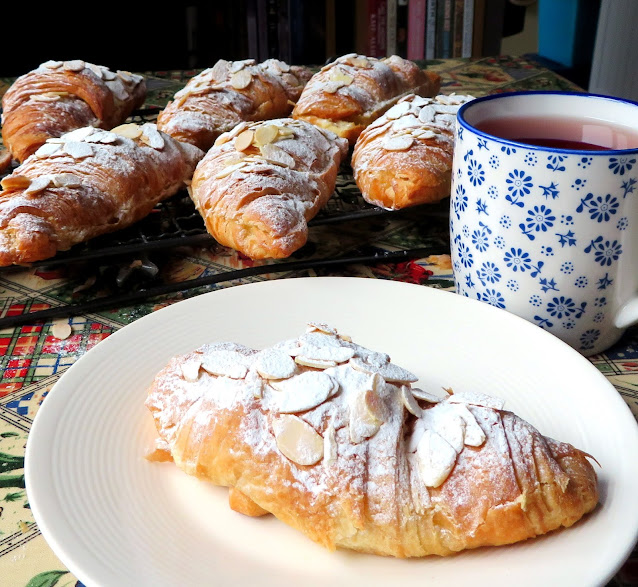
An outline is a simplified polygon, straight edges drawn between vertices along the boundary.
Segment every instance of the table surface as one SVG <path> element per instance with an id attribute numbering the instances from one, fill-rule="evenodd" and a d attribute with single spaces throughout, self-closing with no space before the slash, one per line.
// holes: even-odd
<path id="1" fill-rule="evenodd" d="M 272 267 L 268 273 L 256 268 L 263 266 L 206 240 L 185 241 L 169 248 L 140 250 L 111 257 L 99 256 L 100 248 L 113 243 L 99 243 L 97 259 L 86 257 L 77 262 L 42 264 L 28 268 L 0 270 L 0 318 L 80 304 L 78 310 L 66 309 L 67 316 L 38 320 L 28 319 L 0 329 L 0 550 L 0 584 L 4 587 L 66 586 L 81 585 L 48 547 L 31 514 L 25 489 L 24 454 L 30 427 L 37 410 L 60 375 L 86 352 L 119 329 L 142 316 L 180 300 L 212 290 L 267 279 L 322 275 L 333 275 L 396 280 L 453 291 L 453 279 L 449 255 L 447 208 L 444 201 L 441 206 L 423 207 L 405 213 L 371 214 L 336 223 L 327 221 L 312 227 L 308 244 L 291 258 L 297 265 Z M 523 57 L 502 56 L 493 58 L 432 61 L 427 66 L 442 75 L 442 93 L 461 93 L 476 96 L 518 90 L 551 90 L 580 91 L 571 82 Z M 621 341 L 608 351 L 589 359 L 612 383 L 638 419 L 638 328 L 630 328 Z M 154 120 L 157 113 L 195 71 L 144 72 L 150 88 L 144 112 L 134 115 L 142 120 Z M 360 195 L 345 167 L 338 180 L 338 194 L 346 209 L 361 213 Z M 609 585 L 614 587 L 638 585 L 638 548 Z M 384 259 L 375 263 L 356 261 L 357 256 L 378 255 L 418 249 L 405 259 Z M 69 337 L 55 338 L 53 324 L 60 321 L 72 325 Z M 180 226 L 180 237 L 198 226 L 178 210 L 177 216 L 188 226 Z M 246 273 L 216 283 L 219 273 L 246 268 Z M 93 300 L 123 296 L 120 303 L 90 306 Z M 162 284 L 153 298 L 141 298 L 140 291 Z M 0 79 L 0 96 L 13 80 Z M 337 258 L 337 264 L 316 263 Z"/>

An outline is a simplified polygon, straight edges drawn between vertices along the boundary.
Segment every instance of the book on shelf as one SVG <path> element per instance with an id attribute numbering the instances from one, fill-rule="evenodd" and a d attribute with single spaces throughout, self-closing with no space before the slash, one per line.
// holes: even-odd
<path id="1" fill-rule="evenodd" d="M 437 57 L 436 46 L 436 31 L 437 9 L 437 0 L 427 0 L 425 31 L 424 35 L 425 37 L 425 59 L 431 60 Z"/>
<path id="2" fill-rule="evenodd" d="M 408 0 L 397 0 L 397 24 L 396 41 L 397 43 L 396 54 L 407 59 L 408 20 Z"/>
<path id="3" fill-rule="evenodd" d="M 397 43 L 398 23 L 397 19 L 398 13 L 398 0 L 387 0 L 386 15 L 386 51 L 387 55 L 392 55 L 397 53 L 398 46 Z"/>
<path id="4" fill-rule="evenodd" d="M 413 60 L 421 60 L 425 58 L 425 35 L 424 35 L 426 19 L 426 0 L 409 0 L 408 9 L 408 31 L 407 58 Z"/>

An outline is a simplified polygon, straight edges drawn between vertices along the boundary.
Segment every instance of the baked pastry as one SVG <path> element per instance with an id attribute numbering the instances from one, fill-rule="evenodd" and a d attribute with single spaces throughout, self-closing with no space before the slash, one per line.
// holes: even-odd
<path id="1" fill-rule="evenodd" d="M 292 118 L 301 119 L 329 130 L 346 139 L 353 145 L 361 132 L 402 97 L 410 93 L 425 96 L 432 96 L 439 92 L 440 84 L 440 76 L 436 73 L 420 69 L 416 63 L 395 55 L 381 59 L 348 53 L 325 66 L 309 80 L 293 110 Z"/>
<path id="2" fill-rule="evenodd" d="M 374 205 L 387 209 L 394 210 L 416 205 L 437 203 L 450 195 L 456 114 L 461 105 L 474 98 L 472 96 L 456 95 L 439 95 L 433 98 L 420 97 L 413 94 L 403 98 L 362 132 L 355 145 L 351 160 L 354 178 L 365 200 Z"/>
<path id="3" fill-rule="evenodd" d="M 418 377 L 390 360 L 389 355 L 362 347 L 324 324 L 310 324 L 305 334 L 258 351 L 234 342 L 215 342 L 171 359 L 152 381 L 145 402 L 152 415 L 158 434 L 156 445 L 146 456 L 151 460 L 172 460 L 181 470 L 216 485 L 229 487 L 230 507 L 249 515 L 270 513 L 328 549 L 342 548 L 397 557 L 444 555 L 476 547 L 509 544 L 569 526 L 594 509 L 598 500 L 597 476 L 585 453 L 567 444 L 543 436 L 534 427 L 504 408 L 502 400 L 479 393 L 465 392 L 433 394 L 413 386 Z"/>
<path id="4" fill-rule="evenodd" d="M 303 88 L 312 75 L 311 69 L 303 66 L 291 66 L 277 59 L 269 59 L 261 63 L 249 59 L 240 61 L 219 60 L 213 67 L 205 70 L 189 80 L 185 87 L 176 93 L 173 99 L 159 115 L 157 121 L 159 129 L 182 141 L 192 143 L 207 152 L 218 136 L 229 131 L 242 121 L 257 121 L 284 117 L 289 115 Z"/>
<path id="5" fill-rule="evenodd" d="M 307 242 L 308 234 L 307 222 L 324 206 L 333 193 L 340 164 L 348 150 L 347 141 L 309 123 L 281 117 L 273 121 L 241 123 L 230 132 L 222 134 L 197 166 L 190 188 L 191 197 L 204 220 L 208 232 L 221 244 L 232 248 L 253 259 L 278 258 L 288 257 Z"/>
<path id="6" fill-rule="evenodd" d="M 158 202 L 174 194 L 190 180 L 196 165 L 205 153 L 192 145 L 181 143 L 162 133 L 151 123 L 140 125 L 129 123 L 107 131 L 90 126 L 77 129 L 58 138 L 50 138 L 31 156 L 0 182 L 3 189 L 0 193 L 0 266 L 27 263 L 46 259 L 88 239 L 129 226 L 149 213 Z"/>
<path id="7" fill-rule="evenodd" d="M 79 60 L 65 61 L 47 61 L 34 70 L 17 78 L 4 95 L 2 101 L 2 136 L 4 144 L 18 162 L 22 162 L 39 148 L 48 138 L 59 137 L 65 133 L 81 127 L 90 126 L 108 129 L 122 124 L 134 110 L 142 105 L 146 97 L 146 83 L 142 76 L 123 71 L 112 71 L 106 67 Z"/>

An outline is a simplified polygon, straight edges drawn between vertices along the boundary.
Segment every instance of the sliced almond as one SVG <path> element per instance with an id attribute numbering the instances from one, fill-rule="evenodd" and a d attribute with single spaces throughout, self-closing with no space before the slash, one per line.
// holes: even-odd
<path id="1" fill-rule="evenodd" d="M 337 460 L 338 450 L 336 435 L 336 431 L 332 419 L 326 429 L 323 436 L 324 445 L 323 464 L 327 465 L 331 464 Z"/>
<path id="2" fill-rule="evenodd" d="M 417 402 L 409 387 L 402 385 L 400 391 L 400 396 L 403 404 L 410 413 L 417 417 L 421 416 L 423 411 Z"/>
<path id="3" fill-rule="evenodd" d="M 241 133 L 235 138 L 234 142 L 234 146 L 237 151 L 243 151 L 252 145 L 255 136 L 255 132 L 251 129 L 247 129 Z"/>
<path id="4" fill-rule="evenodd" d="M 221 171 L 215 175 L 215 179 L 220 179 L 226 177 L 230 175 L 234 172 L 241 169 L 247 165 L 244 161 L 240 161 L 239 163 L 235 163 L 227 166 Z"/>
<path id="5" fill-rule="evenodd" d="M 140 126 L 134 123 L 125 123 L 114 128 L 109 131 L 125 138 L 136 139 L 140 137 L 142 133 L 142 130 Z"/>
<path id="6" fill-rule="evenodd" d="M 10 175 L 4 178 L 0 181 L 0 184 L 4 190 L 17 189 L 15 190 L 28 188 L 31 183 L 30 179 L 24 175 L 14 174 L 15 175 Z"/>
<path id="7" fill-rule="evenodd" d="M 323 403 L 339 384 L 329 375 L 322 371 L 307 371 L 300 374 L 284 380 L 270 383 L 278 391 L 271 396 L 275 406 L 275 410 L 279 413 L 294 413 L 306 411 L 314 408 Z"/>
<path id="8" fill-rule="evenodd" d="M 409 371 L 393 363 L 389 362 L 382 364 L 371 364 L 358 357 L 353 357 L 350 361 L 351 366 L 357 370 L 368 373 L 377 373 L 383 377 L 387 382 L 396 383 L 411 383 L 417 381 L 418 377 Z"/>
<path id="9" fill-rule="evenodd" d="M 86 142 L 73 141 L 69 141 L 64 143 L 63 147 L 63 151 L 69 155 L 74 159 L 83 159 L 89 157 L 93 155 L 93 149 L 90 144 Z"/>
<path id="10" fill-rule="evenodd" d="M 41 94 L 33 94 L 29 96 L 29 100 L 37 102 L 54 102 L 60 100 L 60 96 L 56 94 L 46 93 Z"/>
<path id="11" fill-rule="evenodd" d="M 141 127 L 142 133 L 140 137 L 140 141 L 154 149 L 159 150 L 163 149 L 165 145 L 165 140 L 161 133 L 157 128 L 155 124 L 150 123 L 146 123 Z"/>
<path id="12" fill-rule="evenodd" d="M 66 133 L 61 137 L 65 142 L 72 141 L 83 141 L 97 130 L 94 126 L 85 126 Z"/>
<path id="13" fill-rule="evenodd" d="M 463 391 L 454 393 L 446 400 L 450 403 L 457 403 L 468 404 L 498 410 L 502 410 L 505 403 L 503 399 L 476 392 L 471 392 Z"/>
<path id="14" fill-rule="evenodd" d="M 296 87 L 300 85 L 299 79 L 293 74 L 291 73 L 285 73 L 282 75 L 282 79 L 287 85 L 291 86 Z"/>
<path id="15" fill-rule="evenodd" d="M 363 390 L 357 394 L 351 404 L 349 414 L 349 428 L 351 441 L 356 444 L 375 435 L 379 430 L 385 419 L 385 406 L 379 394 L 372 389 Z"/>
<path id="16" fill-rule="evenodd" d="M 69 61 L 65 61 L 62 66 L 64 70 L 69 71 L 73 71 L 75 72 L 83 70 L 85 67 L 85 62 L 81 60 L 71 60 Z"/>
<path id="17" fill-rule="evenodd" d="M 457 413 L 465 422 L 464 444 L 468 446 L 479 447 L 486 441 L 486 435 L 474 416 L 467 407 L 466 405 L 460 404 L 449 404 L 454 406 L 455 413 Z"/>
<path id="18" fill-rule="evenodd" d="M 234 351 L 222 350 L 217 350 L 206 353 L 202 360 L 202 368 L 209 373 L 216 376 L 223 376 L 235 379 L 242 379 L 246 376 L 248 369 L 244 362 L 243 357 L 240 353 Z"/>
<path id="19" fill-rule="evenodd" d="M 201 356 L 198 356 L 185 362 L 181 366 L 181 371 L 183 376 L 186 381 L 190 382 L 194 382 L 198 380 L 199 376 L 200 368 L 202 364 Z"/>
<path id="20" fill-rule="evenodd" d="M 332 367 L 334 367 L 338 364 L 334 361 L 315 359 L 307 357 L 301 355 L 297 355 L 294 359 L 294 362 L 302 366 L 305 366 L 317 369 L 326 369 Z"/>
<path id="21" fill-rule="evenodd" d="M 48 141 L 36 150 L 35 155 L 38 158 L 42 158 L 51 156 L 57 153 L 62 148 L 62 143 L 56 142 L 50 142 Z"/>
<path id="22" fill-rule="evenodd" d="M 444 399 L 431 393 L 416 387 L 412 387 L 411 390 L 412 394 L 416 399 L 429 402 L 430 403 L 437 403 Z"/>
<path id="23" fill-rule="evenodd" d="M 336 93 L 339 89 L 345 86 L 344 82 L 338 81 L 327 81 L 322 87 L 323 91 L 327 93 L 332 94 Z"/>
<path id="24" fill-rule="evenodd" d="M 296 365 L 292 358 L 286 353 L 281 350 L 275 349 L 265 349 L 258 354 L 255 364 L 255 368 L 259 375 L 265 379 L 273 379 L 282 380 L 292 377 L 296 371 Z"/>
<path id="25" fill-rule="evenodd" d="M 408 102 L 400 102 L 388 110 L 385 115 L 389 119 L 394 120 L 399 118 L 405 114 L 409 111 L 411 107 Z"/>
<path id="26" fill-rule="evenodd" d="M 438 434 L 430 429 L 426 429 L 420 439 L 416 451 L 416 458 L 420 475 L 426 487 L 438 487 L 445 481 L 452 470 L 456 462 L 457 454 L 453 447 L 443 438 Z"/>
<path id="27" fill-rule="evenodd" d="M 254 139 L 256 145 L 260 147 L 272 143 L 278 137 L 279 131 L 277 127 L 273 124 L 263 124 L 258 127 L 255 131 Z"/>
<path id="28" fill-rule="evenodd" d="M 95 130 L 97 131 L 84 138 L 85 142 L 90 143 L 110 144 L 116 142 L 118 138 L 118 135 L 112 132 L 100 130 Z"/>
<path id="29" fill-rule="evenodd" d="M 248 87 L 252 81 L 252 75 L 247 69 L 243 69 L 238 71 L 231 76 L 230 83 L 233 88 L 238 89 L 244 89 Z"/>
<path id="30" fill-rule="evenodd" d="M 349 74 L 338 67 L 336 67 L 331 71 L 330 81 L 341 82 L 345 85 L 349 85 L 353 82 L 354 78 Z"/>
<path id="31" fill-rule="evenodd" d="M 323 458 L 324 450 L 323 438 L 307 423 L 299 417 L 284 413 L 273 421 L 273 430 L 277 447 L 284 456 L 299 465 L 308 466 L 316 464 Z"/>
<path id="32" fill-rule="evenodd" d="M 388 138 L 384 141 L 382 145 L 385 150 L 392 151 L 401 151 L 409 149 L 412 145 L 414 141 L 413 138 L 408 135 L 402 135 L 400 136 L 393 136 Z"/>
<path id="33" fill-rule="evenodd" d="M 58 174 L 52 177 L 52 182 L 54 186 L 60 188 L 65 187 L 70 188 L 79 187 L 83 184 L 80 178 L 74 174 L 70 173 L 64 173 L 62 174 Z"/>
<path id="34" fill-rule="evenodd" d="M 324 323 L 312 322 L 308 322 L 307 332 L 312 332 L 316 331 L 335 336 L 337 335 L 337 330 L 334 328 Z"/>
<path id="35" fill-rule="evenodd" d="M 52 181 L 52 177 L 47 175 L 34 178 L 31 183 L 27 189 L 25 189 L 24 194 L 29 195 L 34 195 L 39 193 L 43 191 L 51 185 Z"/>
<path id="36" fill-rule="evenodd" d="M 265 144 L 261 149 L 261 154 L 270 162 L 282 166 L 290 168 L 294 168 L 296 164 L 295 159 L 287 152 L 273 144 Z"/>

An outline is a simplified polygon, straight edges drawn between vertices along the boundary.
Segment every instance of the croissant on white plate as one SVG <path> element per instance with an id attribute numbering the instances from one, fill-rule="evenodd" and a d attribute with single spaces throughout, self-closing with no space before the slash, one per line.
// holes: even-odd
<path id="1" fill-rule="evenodd" d="M 326 324 L 310 323 L 305 333 L 263 349 L 253 349 L 236 342 L 213 342 L 171 359 L 151 383 L 145 402 L 152 415 L 158 434 L 156 448 L 146 456 L 151 460 L 171 460 L 184 472 L 219 486 L 228 487 L 230 508 L 253 517 L 269 513 L 330 550 L 341 548 L 402 558 L 449 554 L 471 548 L 514 543 L 572 525 L 598 505 L 597 476 L 585 452 L 544 435 L 504 407 L 502 399 L 468 391 L 436 394 L 415 387 L 417 376 L 393 362 L 387 354 L 365 348 Z"/>
<path id="2" fill-rule="evenodd" d="M 35 69 L 17 78 L 2 97 L 2 136 L 4 145 L 18 162 L 22 162 L 50 138 L 58 137 L 75 129 L 87 126 L 109 129 L 124 123 L 133 111 L 144 103 L 147 90 L 144 76 L 120 70 L 113 71 L 106 67 L 79 60 L 57 61 L 51 60 L 41 64 Z"/>

